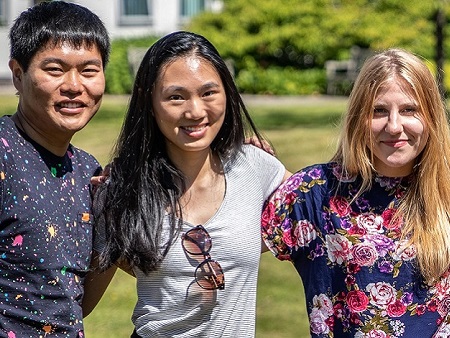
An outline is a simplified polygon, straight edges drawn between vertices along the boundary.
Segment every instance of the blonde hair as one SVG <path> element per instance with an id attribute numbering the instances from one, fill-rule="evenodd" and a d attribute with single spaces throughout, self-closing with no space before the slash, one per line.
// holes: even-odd
<path id="1" fill-rule="evenodd" d="M 394 78 L 409 88 L 419 106 L 420 117 L 429 135 L 424 149 L 416 160 L 414 171 L 414 178 L 404 197 L 400 202 L 397 215 L 404 219 L 403 237 L 416 247 L 418 264 L 421 273 L 426 281 L 431 284 L 440 278 L 450 268 L 450 183 L 450 169 L 448 160 L 450 156 L 450 134 L 445 107 L 435 80 L 427 66 L 419 57 L 400 49 L 390 49 L 370 57 L 364 64 L 356 80 L 349 98 L 347 113 L 344 119 L 338 148 L 333 160 L 341 163 L 346 174 L 360 175 L 363 181 L 359 194 L 370 189 L 374 171 L 373 155 L 368 144 L 374 144 L 370 126 L 373 114 L 374 101 L 379 90 L 388 81 Z"/>

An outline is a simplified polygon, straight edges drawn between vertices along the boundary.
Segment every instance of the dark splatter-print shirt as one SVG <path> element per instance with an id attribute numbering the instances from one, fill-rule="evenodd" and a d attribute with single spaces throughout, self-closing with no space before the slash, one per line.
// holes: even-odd
<path id="1" fill-rule="evenodd" d="M 65 156 L 61 157 L 56 156 L 35 143 L 17 129 L 10 117 L 6 116 L 0 118 L 0 267 L 0 336 L 11 338 L 38 337 L 84 337 L 81 304 L 83 290 L 83 280 L 89 266 L 92 247 L 92 235 L 90 207 L 91 199 L 89 180 L 99 169 L 99 164 L 92 156 L 70 145 Z"/>

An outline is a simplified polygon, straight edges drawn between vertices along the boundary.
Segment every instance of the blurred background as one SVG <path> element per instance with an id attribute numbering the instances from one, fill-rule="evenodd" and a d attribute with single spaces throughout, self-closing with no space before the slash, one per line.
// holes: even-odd
<path id="1" fill-rule="evenodd" d="M 447 39 L 448 32 L 447 17 L 450 13 L 450 4 L 448 0 L 275 0 L 268 1 L 254 0 L 78 0 L 73 2 L 88 7 L 100 16 L 109 30 L 113 43 L 111 62 L 107 70 L 107 92 L 111 94 L 126 94 L 130 92 L 134 74 L 145 51 L 159 37 L 173 31 L 183 29 L 200 33 L 212 41 L 223 57 L 227 60 L 242 93 L 281 95 L 308 95 L 313 94 L 346 95 L 362 61 L 374 51 L 391 47 L 405 48 L 426 58 L 442 86 L 443 94 L 450 88 L 450 78 L 444 76 L 449 67 L 445 61 L 450 49 Z M 0 0 L 0 44 L 6 48 L 0 49 L 0 83 L 11 83 L 8 66 L 7 32 L 15 17 L 22 11 L 40 0 Z"/>
<path id="2" fill-rule="evenodd" d="M 392 47 L 401 47 L 423 56 L 436 77 L 445 98 L 450 87 L 449 66 L 447 60 L 450 50 L 447 19 L 450 15 L 450 3 L 446 0 L 161 0 L 78 0 L 73 2 L 88 7 L 100 16 L 110 32 L 112 43 L 110 63 L 106 70 L 107 92 L 101 109 L 87 127 L 74 137 L 73 143 L 96 156 L 103 165 L 109 162 L 111 149 L 119 132 L 130 94 L 135 73 L 143 55 L 151 44 L 163 35 L 181 29 L 196 32 L 205 36 L 213 43 L 227 62 L 253 118 L 263 133 L 273 144 L 281 160 L 291 172 L 313 163 L 327 161 L 334 152 L 340 119 L 346 107 L 348 93 L 363 61 L 375 51 Z M 258 289 L 256 338 L 280 338 L 309 337 L 309 331 L 301 281 L 291 263 L 278 261 L 269 253 L 262 255 Z M 119 271 L 99 305 L 85 321 L 86 338 L 129 337 L 133 328 L 130 318 L 136 299 L 135 280 Z M 8 66 L 8 30 L 17 14 L 40 1 L 22 0 L 0 0 L 0 71 L 0 115 L 14 113 L 17 103 Z"/>

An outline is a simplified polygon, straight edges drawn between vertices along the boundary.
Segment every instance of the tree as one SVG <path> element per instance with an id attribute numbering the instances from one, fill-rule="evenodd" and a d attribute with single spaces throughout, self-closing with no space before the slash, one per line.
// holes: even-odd
<path id="1" fill-rule="evenodd" d="M 325 60 L 347 58 L 351 45 L 357 45 L 377 50 L 395 46 L 406 48 L 427 58 L 434 59 L 434 22 L 430 20 L 436 8 L 434 1 L 412 0 L 274 0 L 269 1 L 251 0 L 225 0 L 224 11 L 220 13 L 205 13 L 194 19 L 188 29 L 199 32 L 210 39 L 224 56 L 233 58 L 238 68 L 252 62 L 263 68 L 270 65 L 287 66 L 294 66 L 300 69 L 323 67 Z"/>

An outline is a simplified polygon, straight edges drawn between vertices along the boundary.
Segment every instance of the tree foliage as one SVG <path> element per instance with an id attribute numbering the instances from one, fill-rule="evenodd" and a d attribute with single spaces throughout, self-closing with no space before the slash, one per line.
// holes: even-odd
<path id="1" fill-rule="evenodd" d="M 204 35 L 214 43 L 225 58 L 233 58 L 237 72 L 250 66 L 266 68 L 272 66 L 284 67 L 288 66 L 303 69 L 323 67 L 326 60 L 348 58 L 350 46 L 356 45 L 377 50 L 392 47 L 405 48 L 432 60 L 435 53 L 435 28 L 433 19 L 437 8 L 443 8 L 447 14 L 450 6 L 446 0 L 290 0 L 224 0 L 224 10 L 220 13 L 204 13 L 193 19 L 187 29 Z M 445 48 L 450 51 L 447 43 Z"/>

